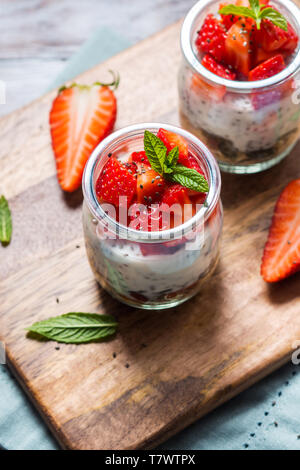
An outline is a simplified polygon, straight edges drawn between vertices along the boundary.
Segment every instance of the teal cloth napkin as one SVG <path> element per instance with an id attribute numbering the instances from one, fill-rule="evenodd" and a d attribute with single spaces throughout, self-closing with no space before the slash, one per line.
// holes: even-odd
<path id="1" fill-rule="evenodd" d="M 161 449 L 191 450 L 200 449 L 271 449 L 300 450 L 300 409 L 299 405 L 300 385 L 300 376 L 299 367 L 289 364 L 280 370 L 182 432 L 162 445 Z M 52 450 L 60 448 L 47 429 L 43 422 L 5 366 L 0 364 L 0 444 L 9 449 Z M 128 41 L 115 35 L 106 28 L 100 28 L 68 63 L 66 67 L 50 88 L 55 88 L 77 75 L 129 46 Z"/>

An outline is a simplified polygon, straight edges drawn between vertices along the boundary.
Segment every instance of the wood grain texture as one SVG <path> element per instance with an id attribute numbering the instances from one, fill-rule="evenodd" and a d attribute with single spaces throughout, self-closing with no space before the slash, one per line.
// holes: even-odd
<path id="1" fill-rule="evenodd" d="M 300 276 L 295 276 L 276 286 L 267 286 L 259 276 L 260 261 L 275 201 L 284 185 L 290 180 L 300 176 L 298 145 L 287 159 L 271 170 L 256 176 L 223 175 L 223 200 L 225 211 L 225 222 L 221 260 L 216 274 L 200 295 L 182 306 L 161 313 L 138 311 L 112 300 L 94 281 L 84 250 L 81 225 L 81 192 L 65 197 L 57 185 L 47 122 L 50 107 L 54 94 L 50 93 L 38 101 L 0 121 L 0 159 L 1 189 L 9 197 L 14 219 L 14 236 L 10 246 L 0 249 L 1 268 L 0 279 L 0 337 L 6 344 L 9 363 L 20 382 L 64 447 L 74 449 L 133 449 L 153 447 L 238 393 L 289 360 L 294 342 L 300 338 L 299 296 Z M 177 71 L 180 58 L 178 37 L 180 24 L 175 25 L 111 59 L 80 77 L 80 82 L 93 82 L 111 68 L 120 70 L 122 83 L 118 93 L 119 112 L 117 127 L 140 121 L 178 122 L 176 80 L 170 80 L 170 70 Z M 24 327 L 36 321 L 69 311 L 85 311 L 114 314 L 120 322 L 119 333 L 113 341 L 101 344 L 75 346 L 62 344 L 57 351 L 55 343 L 47 342 L 40 343 L 25 337 Z M 149 80 L 155 63 L 156 79 Z"/>

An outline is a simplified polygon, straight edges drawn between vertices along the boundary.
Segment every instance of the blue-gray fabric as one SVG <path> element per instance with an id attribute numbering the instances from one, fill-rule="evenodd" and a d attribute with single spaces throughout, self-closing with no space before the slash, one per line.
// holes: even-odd
<path id="1" fill-rule="evenodd" d="M 266 379 L 262 381 L 168 441 L 161 446 L 162 449 L 192 450 L 199 449 L 271 449 L 300 450 L 300 409 L 299 405 L 300 389 L 300 367 L 289 364 Z M 8 449 L 52 450 L 60 448 L 58 444 L 52 436 L 35 410 L 10 373 L 5 365 L 0 365 L 0 444 Z M 101 28 L 91 38 L 69 62 L 64 70 L 50 88 L 56 87 L 84 71 L 92 67 L 129 46 L 128 41 L 117 36 L 107 29 Z"/>

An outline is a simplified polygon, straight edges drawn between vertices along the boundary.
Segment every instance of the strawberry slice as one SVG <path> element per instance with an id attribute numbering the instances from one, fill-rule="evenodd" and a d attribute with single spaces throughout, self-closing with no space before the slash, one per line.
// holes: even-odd
<path id="1" fill-rule="evenodd" d="M 233 72 L 230 68 L 223 65 L 217 62 L 213 57 L 208 54 L 206 55 L 205 55 L 202 61 L 202 65 L 210 71 L 215 74 L 223 78 L 230 80 L 235 80 L 236 78 L 236 73 Z"/>
<path id="2" fill-rule="evenodd" d="M 225 57 L 225 47 L 226 31 L 224 26 L 221 21 L 220 21 L 211 14 L 208 14 L 201 28 L 197 34 L 197 38 L 195 44 L 200 53 L 208 53 L 212 55 L 217 61 L 222 62 Z"/>
<path id="3" fill-rule="evenodd" d="M 267 243 L 264 252 L 261 269 L 262 276 L 265 281 L 271 283 L 279 281 L 295 273 L 300 270 L 300 178 L 291 182 L 282 192 L 276 205 Z"/>
<path id="4" fill-rule="evenodd" d="M 170 152 L 173 148 L 177 146 L 179 149 L 179 163 L 181 163 L 184 158 L 188 156 L 188 145 L 185 139 L 181 136 L 177 134 L 170 131 L 164 130 L 166 129 L 160 128 L 157 134 L 157 137 L 163 142 L 166 147 L 168 152 Z"/>
<path id="5" fill-rule="evenodd" d="M 283 56 L 279 54 L 275 56 L 259 65 L 249 73 L 249 80 L 253 81 L 266 79 L 275 75 L 282 71 L 285 67 Z M 282 95 L 290 84 L 285 84 L 280 87 L 274 89 L 268 90 L 263 90 L 251 93 L 252 102 L 255 109 L 258 110 L 275 102 L 280 100 Z"/>
<path id="6" fill-rule="evenodd" d="M 249 81 L 254 81 L 266 79 L 271 77 L 281 72 L 285 68 L 285 64 L 283 56 L 281 54 L 277 54 L 277 55 L 269 59 L 262 63 L 252 70 L 250 71 L 249 76 Z"/>
<path id="7" fill-rule="evenodd" d="M 225 42 L 226 58 L 225 62 L 230 65 L 239 72 L 246 77 L 248 76 L 251 67 L 252 49 L 251 40 L 251 36 L 254 24 L 254 20 L 247 18 L 248 19 L 242 18 L 237 21 L 230 29 L 227 34 L 227 37 Z"/>
<path id="8" fill-rule="evenodd" d="M 106 86 L 101 86 L 95 85 L 90 87 L 84 86 L 76 85 L 69 88 L 64 88 L 58 95 L 54 101 L 50 113 L 50 126 L 52 141 L 52 145 L 56 161 L 58 180 L 63 190 L 70 192 L 74 191 L 80 186 L 85 165 L 92 152 L 100 142 L 113 128 L 116 118 L 117 105 L 114 93 Z"/>
<path id="9" fill-rule="evenodd" d="M 155 203 L 160 200 L 165 188 L 165 181 L 157 172 L 150 168 L 147 168 L 138 173 L 137 182 L 137 197 L 138 203 L 149 204 Z"/>
<path id="10" fill-rule="evenodd" d="M 96 192 L 98 199 L 102 202 L 113 204 L 117 207 L 125 205 L 118 199 L 121 197 L 127 197 L 127 207 L 131 203 L 136 193 L 136 180 L 132 173 L 118 160 L 114 157 L 111 157 L 105 166 L 96 183 Z"/>

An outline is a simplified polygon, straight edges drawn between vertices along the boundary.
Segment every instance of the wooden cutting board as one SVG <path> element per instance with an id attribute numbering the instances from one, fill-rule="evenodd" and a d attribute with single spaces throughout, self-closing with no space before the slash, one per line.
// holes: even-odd
<path id="1" fill-rule="evenodd" d="M 0 247 L 0 336 L 6 345 L 9 365 L 63 447 L 73 449 L 137 449 L 155 446 L 288 361 L 293 349 L 293 342 L 300 339 L 299 293 L 300 289 L 300 275 L 295 276 L 275 286 L 267 286 L 259 276 L 260 261 L 275 201 L 284 185 L 293 178 L 300 176 L 299 159 L 299 145 L 285 161 L 271 170 L 258 175 L 248 176 L 223 175 L 222 195 L 225 211 L 224 235 L 220 264 L 211 282 L 196 298 L 177 308 L 159 313 L 133 310 L 110 298 L 95 282 L 86 258 L 81 225 L 81 191 L 71 195 L 64 195 L 57 184 L 47 119 L 54 91 L 28 106 L 0 120 L 0 190 L 9 200 L 13 214 L 14 230 L 12 243 L 6 248 Z M 144 120 L 178 123 L 176 76 L 180 60 L 179 39 L 180 24 L 175 24 L 157 35 L 120 54 L 82 75 L 79 81 L 87 83 L 106 78 L 107 69 L 119 70 L 122 84 L 117 92 L 119 108 L 117 128 Z M 26 338 L 24 328 L 36 321 L 71 311 L 109 313 L 115 315 L 121 324 L 115 340 L 106 343 L 77 346 L 35 341 Z"/>

